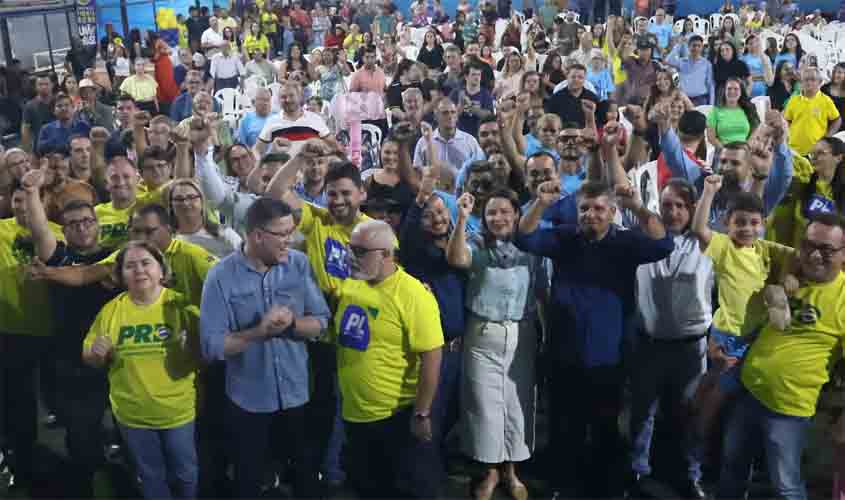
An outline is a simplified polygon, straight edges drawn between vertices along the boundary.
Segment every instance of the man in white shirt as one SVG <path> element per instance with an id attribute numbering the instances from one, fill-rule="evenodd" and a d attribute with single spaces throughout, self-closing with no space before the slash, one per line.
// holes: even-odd
<path id="1" fill-rule="evenodd" d="M 230 44 L 226 43 L 222 49 L 222 53 L 216 56 L 211 59 L 210 74 L 215 83 L 215 92 L 223 88 L 238 88 L 240 83 L 240 78 L 245 72 L 243 64 L 239 55 L 231 52 Z"/>
<path id="2" fill-rule="evenodd" d="M 432 141 L 435 145 L 437 159 L 444 167 L 448 166 L 454 176 L 468 158 L 485 158 L 484 154 L 475 138 L 471 135 L 457 128 L 458 116 L 457 106 L 447 97 L 443 97 L 438 103 L 436 108 L 437 128 L 432 135 Z M 414 153 L 414 167 L 430 166 L 432 162 L 428 149 L 428 145 L 425 138 L 420 138 L 416 145 Z"/>
<path id="3" fill-rule="evenodd" d="M 303 98 L 301 85 L 291 81 L 284 81 L 279 91 L 280 112 L 270 117 L 265 124 L 253 149 L 258 158 L 262 157 L 274 139 L 281 138 L 294 142 L 317 138 L 323 139 L 332 152 L 340 149 L 323 119 L 320 115 L 303 109 Z"/>
<path id="4" fill-rule="evenodd" d="M 211 17 L 209 20 L 209 28 L 203 32 L 201 39 L 201 45 L 206 54 L 206 58 L 210 59 L 216 55 L 220 54 L 223 47 L 230 44 L 223 39 L 220 29 L 219 28 L 217 17 Z"/>

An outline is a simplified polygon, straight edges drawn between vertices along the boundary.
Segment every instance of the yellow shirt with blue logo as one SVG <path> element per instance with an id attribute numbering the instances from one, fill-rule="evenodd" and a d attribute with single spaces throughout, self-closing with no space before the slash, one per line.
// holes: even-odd
<path id="1" fill-rule="evenodd" d="M 348 279 L 342 283 L 337 311 L 334 317 L 335 333 L 337 345 L 338 376 L 342 398 L 342 417 L 352 422 L 371 422 L 388 418 L 398 410 L 414 403 L 419 380 L 420 360 L 419 354 L 441 347 L 444 342 L 438 305 L 433 295 L 416 279 L 398 267 L 388 278 L 374 286 L 360 280 Z"/>
<path id="2" fill-rule="evenodd" d="M 780 414 L 803 417 L 814 416 L 821 388 L 829 380 L 830 370 L 843 355 L 843 341 L 845 337 L 845 276 L 841 271 L 832 282 L 803 286 L 790 301 L 792 322 L 784 332 L 767 325 L 752 345 L 744 361 L 741 376 L 742 383 L 753 395 L 769 409 Z"/>
<path id="3" fill-rule="evenodd" d="M 112 411 L 118 422 L 129 427 L 157 429 L 175 428 L 193 421 L 196 414 L 196 397 L 195 376 L 198 365 L 194 346 L 198 345 L 199 311 L 185 296 L 166 287 L 152 305 L 137 305 L 124 292 L 105 305 L 96 318 L 84 341 L 84 347 L 89 350 L 98 336 L 110 338 L 113 346 L 113 354 L 108 370 Z"/>
<path id="4" fill-rule="evenodd" d="M 15 218 L 0 219 L 0 333 L 5 334 L 46 336 L 51 334 L 53 325 L 49 303 L 48 286 L 46 282 L 26 279 L 23 267 L 29 264 L 36 253 L 30 230 L 18 224 Z M 51 230 L 59 240 L 64 238 L 60 226 L 53 223 L 48 223 Z"/>

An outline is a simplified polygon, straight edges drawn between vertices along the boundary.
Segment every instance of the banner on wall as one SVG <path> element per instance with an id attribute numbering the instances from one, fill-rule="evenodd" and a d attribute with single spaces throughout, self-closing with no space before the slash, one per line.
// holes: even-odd
<path id="1" fill-rule="evenodd" d="M 96 0 L 77 0 L 76 4 L 77 24 L 79 32 L 79 36 L 82 46 L 87 47 L 96 46 L 98 42 L 97 31 Z"/>

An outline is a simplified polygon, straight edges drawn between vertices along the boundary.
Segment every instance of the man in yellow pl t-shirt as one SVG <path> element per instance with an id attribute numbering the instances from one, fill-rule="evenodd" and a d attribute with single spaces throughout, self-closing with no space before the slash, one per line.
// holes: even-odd
<path id="1" fill-rule="evenodd" d="M 845 276 L 841 270 L 845 261 L 845 219 L 833 212 L 813 216 L 799 247 L 800 277 L 803 285 L 790 300 L 792 322 L 784 331 L 769 325 L 764 327 L 746 355 L 740 378 L 744 391 L 739 395 L 725 429 L 725 441 L 717 498 L 740 498 L 744 496 L 750 464 L 761 449 L 765 451 L 768 470 L 777 472 L 770 479 L 778 498 L 807 498 L 801 475 L 801 458 L 811 419 L 815 413 L 821 388 L 829 379 L 830 370 L 843 354 L 843 341 L 845 337 Z M 836 433 L 845 430 L 845 418 L 840 418 L 833 428 Z"/>
<path id="2" fill-rule="evenodd" d="M 359 223 L 351 234 L 349 248 L 352 255 L 351 278 L 344 281 L 338 291 L 338 305 L 334 320 L 337 343 L 338 378 L 342 397 L 342 415 L 346 429 L 351 483 L 361 498 L 417 497 L 437 499 L 442 481 L 439 448 L 432 440 L 431 407 L 437 388 L 444 340 L 436 299 L 420 282 L 400 268 L 395 261 L 395 238 L 389 224 L 373 220 Z"/>

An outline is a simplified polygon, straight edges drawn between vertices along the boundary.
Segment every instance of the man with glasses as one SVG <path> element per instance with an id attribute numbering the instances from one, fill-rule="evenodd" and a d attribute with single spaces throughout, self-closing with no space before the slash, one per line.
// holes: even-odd
<path id="1" fill-rule="evenodd" d="M 139 161 L 139 171 L 142 181 L 139 185 L 139 198 L 142 203 L 162 203 L 163 191 L 166 185 L 171 181 L 173 173 L 173 166 L 175 151 L 171 149 L 167 149 L 157 146 L 149 146 L 141 155 Z"/>
<path id="2" fill-rule="evenodd" d="M 342 414 L 347 434 L 351 484 L 361 498 L 438 498 L 443 479 L 438 445 L 433 441 L 431 410 L 438 383 L 444 341 L 438 305 L 433 295 L 417 280 L 396 264 L 395 237 L 390 226 L 384 221 L 366 221 L 356 225 L 349 238 L 350 273 L 353 279 L 342 282 L 334 297 L 339 302 L 333 319 L 337 342 L 338 378 L 342 395 Z"/>
<path id="3" fill-rule="evenodd" d="M 271 450 L 294 460 L 294 497 L 312 496 L 317 475 L 306 458 L 306 404 L 309 399 L 308 351 L 306 341 L 320 338 L 328 326 L 329 309 L 312 275 L 306 255 L 289 247 L 297 228 L 291 208 L 282 201 L 261 197 L 249 207 L 246 216 L 246 236 L 243 248 L 223 259 L 210 272 L 203 291 L 201 310 L 201 342 L 203 357 L 210 362 L 223 361 L 226 365 L 226 419 L 235 471 L 236 497 L 243 498 L 258 498 Z"/>
<path id="4" fill-rule="evenodd" d="M 801 70 L 801 94 L 790 99 L 784 111 L 784 117 L 789 123 L 789 129 L 790 135 L 789 146 L 801 155 L 806 155 L 822 137 L 831 136 L 838 131 L 842 120 L 839 111 L 830 97 L 820 91 L 822 80 L 821 72 L 816 67 L 807 67 Z"/>
<path id="5" fill-rule="evenodd" d="M 105 372 L 88 367 L 80 358 L 80 346 L 94 319 L 104 304 L 116 295 L 117 291 L 108 289 L 97 283 L 80 287 L 70 287 L 51 282 L 49 289 L 52 316 L 62 320 L 61 331 L 54 337 L 52 357 L 56 369 L 58 417 L 66 428 L 66 444 L 71 461 L 71 473 L 67 475 L 69 482 L 65 486 L 70 497 L 90 498 L 94 495 L 92 482 L 95 471 L 104 463 L 102 421 L 107 402 L 108 388 Z M 108 256 L 112 251 L 99 245 L 99 226 L 93 205 L 89 201 L 73 200 L 64 205 L 60 213 L 64 241 L 60 240 L 48 219 L 39 193 L 49 181 L 46 171 L 35 170 L 25 175 L 23 183 L 26 194 L 25 203 L 36 256 L 49 267 L 84 266 L 95 264 Z"/>
<path id="6" fill-rule="evenodd" d="M 771 324 L 764 326 L 745 357 L 740 376 L 742 387 L 726 425 L 717 498 L 740 498 L 745 494 L 750 465 L 762 448 L 776 497 L 800 499 L 808 498 L 801 474 L 801 459 L 822 386 L 830 380 L 830 368 L 842 355 L 842 343 L 845 333 L 845 281 L 842 270 L 845 259 L 845 221 L 839 214 L 826 213 L 812 215 L 799 248 L 799 274 L 801 286 L 790 299 L 791 322 L 784 331 Z M 840 416 L 830 429 L 830 438 L 840 443 L 845 432 L 845 417 Z"/>
<path id="7" fill-rule="evenodd" d="M 209 270 L 218 260 L 202 247 L 189 242 L 174 238 L 170 216 L 167 209 L 157 204 L 148 204 L 136 211 L 128 231 L 131 240 L 146 241 L 155 245 L 163 254 L 166 261 L 172 272 L 172 276 L 168 286 L 188 297 L 192 304 L 199 305 L 204 281 Z M 90 266 L 48 267 L 36 260 L 28 270 L 29 275 L 35 279 L 44 279 L 69 286 L 79 287 L 110 279 L 119 249 L 100 261 Z"/>

